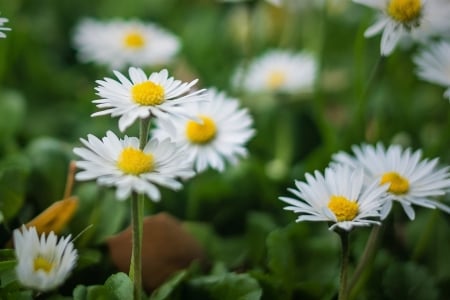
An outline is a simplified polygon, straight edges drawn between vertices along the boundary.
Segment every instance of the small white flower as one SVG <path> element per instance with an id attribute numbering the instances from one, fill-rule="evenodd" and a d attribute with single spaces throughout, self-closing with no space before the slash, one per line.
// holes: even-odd
<path id="1" fill-rule="evenodd" d="M 445 41 L 441 41 L 433 44 L 427 49 L 422 51 L 414 57 L 414 61 L 417 66 L 417 73 L 420 78 L 427 81 L 446 87 L 447 89 L 444 94 L 444 96 L 450 99 L 450 43 Z"/>
<path id="2" fill-rule="evenodd" d="M 385 201 L 384 195 L 386 190 L 386 186 L 381 186 L 375 182 L 368 186 L 364 186 L 364 174 L 362 169 L 353 169 L 347 166 L 336 165 L 333 167 L 328 167 L 322 175 L 319 171 L 315 171 L 313 176 L 309 173 L 305 174 L 306 182 L 295 181 L 296 189 L 291 188 L 287 189 L 302 201 L 288 197 L 279 197 L 279 199 L 289 204 L 285 209 L 300 214 L 296 222 L 305 221 L 325 221 L 334 223 L 330 226 L 330 231 L 336 227 L 349 231 L 356 226 L 369 226 L 373 224 L 379 224 L 380 211 Z"/>
<path id="3" fill-rule="evenodd" d="M 408 217 L 412 220 L 415 218 L 415 212 L 411 205 L 416 205 L 429 208 L 438 208 L 450 214 L 450 207 L 436 201 L 431 200 L 430 198 L 436 196 L 444 195 L 446 190 L 450 189 L 450 178 L 449 167 L 441 168 L 437 168 L 438 158 L 431 160 L 425 159 L 421 160 L 422 154 L 420 150 L 413 152 L 410 148 L 404 149 L 398 145 L 391 145 L 386 150 L 381 143 L 377 143 L 376 147 L 364 144 L 360 147 L 356 146 L 352 147 L 355 157 L 343 152 L 333 155 L 333 160 L 339 164 L 345 164 L 355 168 L 364 168 L 367 180 L 376 181 L 381 185 L 387 185 L 390 199 L 397 201 L 401 204 Z M 392 201 L 387 201 L 382 213 L 382 219 L 386 218 L 392 207 Z"/>
<path id="4" fill-rule="evenodd" d="M 244 157 L 248 154 L 244 144 L 256 133 L 252 128 L 253 121 L 247 109 L 239 109 L 239 103 L 237 99 L 229 98 L 223 92 L 219 92 L 214 89 L 210 89 L 206 94 L 206 101 L 198 102 L 184 105 L 183 108 L 187 112 L 199 118 L 202 122 L 192 120 L 176 119 L 172 120 L 166 119 L 156 119 L 157 128 L 155 131 L 155 136 L 161 139 L 168 137 L 180 144 L 185 146 L 185 152 L 187 157 L 194 162 L 196 171 L 200 172 L 205 170 L 208 166 L 219 171 L 224 171 L 226 160 L 232 164 L 236 164 L 239 157 Z"/>
<path id="5" fill-rule="evenodd" d="M 171 61 L 178 52 L 180 48 L 180 43 L 177 37 L 155 24 L 151 23 L 146 23 L 136 20 L 126 21 L 118 20 L 114 20 L 106 22 L 97 21 L 93 19 L 83 19 L 75 29 L 73 39 L 74 45 L 79 52 L 79 56 L 81 60 L 87 62 L 91 61 L 100 64 L 108 66 L 112 69 L 121 69 L 128 66 L 159 66 L 167 64 Z"/>
<path id="6" fill-rule="evenodd" d="M 279 92 L 292 94 L 297 93 L 308 93 L 312 91 L 317 72 L 317 62 L 313 55 L 305 52 L 294 52 L 283 50 L 272 50 L 253 60 L 246 69 L 239 67 L 236 72 L 233 78 L 233 85 L 240 87 L 246 91 L 254 93 L 269 92 Z"/>
<path id="7" fill-rule="evenodd" d="M 3 32 L 1 31 L 9 31 L 12 30 L 8 27 L 3 27 L 5 24 L 6 23 L 9 21 L 8 18 L 0 18 L 0 38 L 5 38 L 6 36 L 7 35 Z"/>
<path id="8" fill-rule="evenodd" d="M 70 240 L 70 235 L 59 240 L 53 232 L 50 232 L 47 237 L 44 233 L 39 237 L 35 227 L 27 228 L 23 225 L 22 228 L 14 230 L 13 235 L 16 256 L 18 263 L 16 267 L 16 272 L 18 280 L 23 286 L 40 291 L 48 291 L 54 289 L 59 286 L 65 281 L 76 264 L 77 258 L 77 252 Z"/>
<path id="9" fill-rule="evenodd" d="M 109 114 L 113 117 L 120 116 L 119 121 L 119 128 L 122 132 L 139 118 L 143 119 L 152 115 L 159 118 L 164 118 L 170 115 L 180 116 L 190 118 L 179 105 L 195 101 L 204 100 L 200 95 L 205 90 L 201 90 L 188 94 L 189 90 L 196 84 L 197 80 L 194 80 L 188 83 L 184 83 L 169 76 L 168 72 L 165 68 L 159 72 L 154 72 L 148 77 L 141 68 L 130 67 L 129 72 L 130 80 L 117 71 L 113 71 L 119 81 L 109 78 L 104 78 L 104 80 L 97 80 L 98 87 L 96 87 L 97 95 L 102 98 L 93 101 L 101 111 L 92 114 L 92 116 L 97 116 Z"/>
<path id="10" fill-rule="evenodd" d="M 139 150 L 139 138 L 126 136 L 120 140 L 113 132 L 109 131 L 102 140 L 90 134 L 87 140 L 81 139 L 85 147 L 74 148 L 74 153 L 84 159 L 76 162 L 76 166 L 84 170 L 76 174 L 76 180 L 96 180 L 98 184 L 117 187 L 116 195 L 119 200 L 124 200 L 134 191 L 138 193 L 144 193 L 154 201 L 160 201 L 160 192 L 157 185 L 166 187 L 175 190 L 181 189 L 182 185 L 177 178 L 187 178 L 194 175 L 191 162 L 185 157 L 183 148 L 167 139 L 161 141 L 154 139 L 148 141 L 143 150 Z"/>
<path id="11" fill-rule="evenodd" d="M 364 36 L 370 37 L 382 32 L 381 43 L 381 55 L 386 56 L 392 53 L 401 38 L 408 36 L 421 39 L 425 35 L 429 36 L 442 34 L 450 29 L 450 25 L 448 21 L 450 18 L 450 4 L 448 1 L 436 0 L 353 0 L 354 2 L 368 6 L 379 11 L 378 18 L 376 22 L 365 31 Z"/>

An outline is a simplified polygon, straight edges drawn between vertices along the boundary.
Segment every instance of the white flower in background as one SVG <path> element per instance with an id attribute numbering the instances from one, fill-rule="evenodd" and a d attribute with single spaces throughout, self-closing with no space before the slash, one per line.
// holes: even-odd
<path id="1" fill-rule="evenodd" d="M 444 96 L 450 99 L 450 42 L 445 41 L 441 41 L 430 45 L 427 50 L 422 50 L 419 54 L 414 57 L 414 61 L 417 67 L 416 73 L 423 80 L 443 86 L 447 88 L 444 94 Z"/>
<path id="2" fill-rule="evenodd" d="M 326 168 L 323 176 L 319 171 L 315 171 L 313 176 L 309 173 L 305 174 L 306 182 L 295 181 L 296 188 L 287 189 L 298 198 L 284 197 L 278 198 L 290 205 L 284 208 L 299 214 L 297 222 L 306 221 L 323 221 L 332 223 L 329 229 L 331 230 L 337 227 L 348 231 L 357 226 L 369 226 L 375 224 L 379 224 L 380 211 L 385 201 L 385 196 L 386 186 L 380 186 L 376 181 L 368 186 L 364 186 L 364 174 L 362 169 L 354 169 L 347 166 L 338 165 Z"/>
<path id="3" fill-rule="evenodd" d="M 14 230 L 13 235 L 16 256 L 18 263 L 16 267 L 17 278 L 22 285 L 29 288 L 40 291 L 48 291 L 56 288 L 62 284 L 67 278 L 77 262 L 77 252 L 73 244 L 70 240 L 72 236 L 58 239 L 54 233 L 50 232 L 47 237 L 44 233 L 39 237 L 35 227 L 27 228 L 23 225 L 22 228 Z"/>
<path id="4" fill-rule="evenodd" d="M 422 154 L 420 150 L 413 152 L 410 148 L 404 149 L 398 145 L 391 145 L 386 150 L 381 143 L 377 143 L 376 147 L 371 145 L 353 146 L 354 157 L 344 152 L 340 152 L 332 156 L 333 160 L 339 164 L 345 164 L 355 168 L 363 168 L 368 181 L 376 180 L 380 185 L 388 185 L 388 193 L 391 199 L 399 202 L 402 206 L 407 216 L 412 220 L 415 218 L 415 212 L 411 205 L 416 205 L 433 209 L 438 208 L 450 214 L 450 207 L 436 201 L 431 200 L 430 198 L 436 196 L 444 195 L 446 191 L 450 189 L 450 178 L 449 167 L 441 168 L 437 168 L 438 158 L 431 160 L 425 159 L 421 159 Z M 382 213 L 382 219 L 386 218 L 392 207 L 392 201 L 387 201 Z"/>
<path id="5" fill-rule="evenodd" d="M 113 71 L 118 79 L 104 78 L 104 80 L 97 80 L 98 87 L 96 87 L 97 95 L 102 98 L 93 101 L 101 111 L 92 114 L 92 116 L 97 116 L 109 114 L 113 117 L 119 116 L 119 128 L 122 132 L 139 118 L 143 119 L 152 115 L 159 118 L 164 118 L 170 115 L 190 117 L 184 110 L 180 108 L 180 105 L 194 101 L 204 100 L 200 95 L 205 90 L 201 90 L 188 94 L 189 90 L 196 84 L 197 80 L 194 80 L 188 83 L 184 83 L 169 76 L 168 71 L 165 69 L 159 72 L 154 72 L 148 77 L 141 68 L 130 67 L 129 72 L 130 80 L 117 71 Z"/>
<path id="6" fill-rule="evenodd" d="M 420 38 L 423 35 L 438 35 L 449 30 L 450 26 L 448 21 L 450 18 L 450 2 L 442 0 L 353 0 L 354 2 L 371 7 L 379 12 L 377 21 L 365 31 L 364 36 L 370 37 L 382 32 L 381 43 L 381 54 L 384 56 L 390 55 L 402 37 L 408 36 Z"/>
<path id="7" fill-rule="evenodd" d="M 8 18 L 0 18 L 0 38 L 5 38 L 6 36 L 7 35 L 3 32 L 1 31 L 10 31 L 11 29 L 7 27 L 4 27 L 5 23 L 7 23 L 9 21 Z"/>
<path id="8" fill-rule="evenodd" d="M 132 192 L 143 193 L 154 201 L 160 201 L 160 192 L 157 185 L 176 190 L 183 188 L 178 178 L 187 178 L 193 176 L 192 162 L 187 159 L 183 148 L 167 139 L 160 141 L 156 139 L 149 140 L 143 149 L 139 149 L 139 138 L 126 136 L 120 140 L 113 132 L 109 131 L 102 140 L 90 134 L 87 140 L 81 139 L 85 147 L 78 147 L 73 150 L 82 160 L 76 162 L 77 168 L 83 169 L 74 177 L 80 181 L 96 179 L 99 185 L 116 187 L 116 197 L 120 200 L 125 200 Z"/>
<path id="9" fill-rule="evenodd" d="M 233 82 L 234 85 L 241 88 L 246 91 L 253 93 L 270 92 L 279 92 L 292 94 L 312 91 L 317 72 L 317 64 L 316 60 L 312 54 L 304 52 L 297 53 L 285 50 L 272 50 L 251 61 L 247 68 L 239 67 L 234 75 Z"/>
<path id="10" fill-rule="evenodd" d="M 199 118 L 201 122 L 192 120 L 176 119 L 156 119 L 157 128 L 155 131 L 155 137 L 162 139 L 168 137 L 180 144 L 185 146 L 185 155 L 194 162 L 196 171 L 200 172 L 210 167 L 219 171 L 224 171 L 226 161 L 235 165 L 240 157 L 244 157 L 248 154 L 244 144 L 256 133 L 252 127 L 253 121 L 247 109 L 240 109 L 238 100 L 226 96 L 223 92 L 219 92 L 214 89 L 210 89 L 206 94 L 207 101 L 192 103 L 184 105 L 183 109 L 187 112 Z"/>
<path id="11" fill-rule="evenodd" d="M 107 66 L 113 69 L 120 69 L 130 66 L 159 66 L 167 64 L 171 61 L 178 52 L 180 48 L 180 43 L 177 37 L 155 24 L 151 23 L 146 23 L 136 20 L 127 21 L 119 20 L 112 20 L 107 22 L 103 22 L 92 19 L 83 19 L 77 26 L 74 31 L 73 42 L 76 49 L 78 50 L 80 59 L 86 62 L 92 62 Z"/>

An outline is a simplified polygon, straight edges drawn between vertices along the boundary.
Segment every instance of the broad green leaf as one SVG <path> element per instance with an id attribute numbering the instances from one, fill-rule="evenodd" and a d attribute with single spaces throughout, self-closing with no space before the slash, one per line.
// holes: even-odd
<path id="1" fill-rule="evenodd" d="M 104 286 L 117 300 L 128 299 L 133 299 L 133 283 L 129 277 L 124 273 L 117 273 L 110 276 L 106 281 Z"/>
<path id="2" fill-rule="evenodd" d="M 186 280 L 188 274 L 188 270 L 181 270 L 183 271 L 178 272 L 156 290 L 154 291 L 149 299 L 150 300 L 172 300 L 171 296 L 173 293 L 182 282 Z"/>
<path id="3" fill-rule="evenodd" d="M 13 269 L 16 265 L 16 261 L 15 260 L 11 260 L 9 261 L 0 261 L 0 273 L 4 272 L 5 271 Z"/>
<path id="4" fill-rule="evenodd" d="M 86 286 L 79 285 L 74 289 L 73 294 L 73 299 L 76 300 L 110 300 L 115 299 L 114 295 L 112 295 L 106 287 L 99 285 L 90 286 L 86 287 Z M 122 300 L 128 300 L 126 298 Z"/>

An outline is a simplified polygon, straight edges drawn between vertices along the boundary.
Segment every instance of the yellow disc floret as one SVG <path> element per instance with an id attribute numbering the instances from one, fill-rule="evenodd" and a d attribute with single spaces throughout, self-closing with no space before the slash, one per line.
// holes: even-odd
<path id="1" fill-rule="evenodd" d="M 271 89 L 276 89 L 283 85 L 286 79 L 286 76 L 284 72 L 278 71 L 274 71 L 268 76 L 267 81 L 267 86 Z"/>
<path id="2" fill-rule="evenodd" d="M 211 118 L 204 116 L 198 116 L 204 122 L 198 123 L 192 120 L 187 122 L 186 131 L 186 135 L 189 141 L 193 143 L 203 144 L 211 141 L 215 137 L 217 130 L 215 123 Z"/>
<path id="3" fill-rule="evenodd" d="M 153 155 L 145 153 L 141 150 L 129 147 L 123 149 L 121 153 L 117 162 L 117 167 L 121 170 L 126 174 L 137 175 L 148 172 L 153 170 L 154 166 L 154 160 Z"/>
<path id="4" fill-rule="evenodd" d="M 422 7 L 421 0 L 390 0 L 387 10 L 387 13 L 395 20 L 402 23 L 409 23 L 414 21 L 418 19 L 421 13 Z"/>
<path id="5" fill-rule="evenodd" d="M 386 172 L 382 177 L 380 183 L 382 184 L 389 183 L 390 185 L 388 189 L 388 191 L 394 194 L 398 195 L 407 193 L 409 189 L 409 181 L 405 178 L 400 175 L 396 172 Z"/>
<path id="6" fill-rule="evenodd" d="M 164 93 L 165 93 L 164 89 L 161 85 L 153 83 L 152 81 L 147 81 L 134 85 L 131 90 L 131 95 L 134 102 L 142 105 L 149 106 L 153 106 L 158 105 L 164 102 L 165 98 L 164 97 Z"/>
<path id="7" fill-rule="evenodd" d="M 346 221 L 350 221 L 354 219 L 357 215 L 359 210 L 358 202 L 348 200 L 346 197 L 340 196 L 332 195 L 328 203 L 328 208 L 334 213 L 336 217 L 338 222 Z"/>
<path id="8" fill-rule="evenodd" d="M 137 49 L 142 48 L 145 44 L 145 40 L 142 34 L 138 32 L 130 32 L 125 36 L 123 41 L 125 46 L 128 48 Z"/>
<path id="9" fill-rule="evenodd" d="M 53 269 L 54 263 L 50 261 L 42 256 L 37 256 L 34 260 L 33 265 L 34 271 L 42 270 L 43 271 L 47 273 L 48 273 Z"/>

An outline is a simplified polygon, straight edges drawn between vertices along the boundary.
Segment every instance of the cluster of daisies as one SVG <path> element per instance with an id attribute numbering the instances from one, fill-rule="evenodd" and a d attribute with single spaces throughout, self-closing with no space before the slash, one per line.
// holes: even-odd
<path id="1" fill-rule="evenodd" d="M 446 0 L 354 0 L 354 2 L 371 7 L 378 12 L 377 21 L 364 32 L 365 36 L 370 37 L 375 35 L 381 33 L 381 55 L 386 56 L 391 54 L 398 44 L 403 43 L 419 42 L 424 48 L 414 57 L 414 61 L 417 67 L 417 73 L 420 78 L 424 80 L 447 88 L 443 95 L 450 100 L 450 3 Z"/>
<path id="2" fill-rule="evenodd" d="M 409 148 L 405 149 L 398 145 L 392 145 L 386 148 L 379 142 L 376 146 L 365 144 L 358 146 L 353 146 L 353 155 L 343 152 L 339 152 L 333 155 L 332 161 L 323 174 L 317 170 L 312 174 L 306 173 L 304 182 L 300 181 L 295 181 L 295 188 L 289 188 L 290 192 L 297 197 L 280 197 L 280 199 L 290 205 L 284 208 L 300 215 L 296 221 L 325 221 L 330 223 L 330 229 L 340 228 L 349 231 L 354 227 L 378 224 L 388 216 L 394 202 L 398 202 L 410 220 L 414 220 L 415 216 L 413 205 L 434 209 L 439 209 L 450 214 L 450 207 L 432 198 L 441 196 L 450 191 L 450 178 L 449 167 L 439 167 L 437 158 L 432 160 L 424 159 L 420 150 L 413 151 Z"/>

